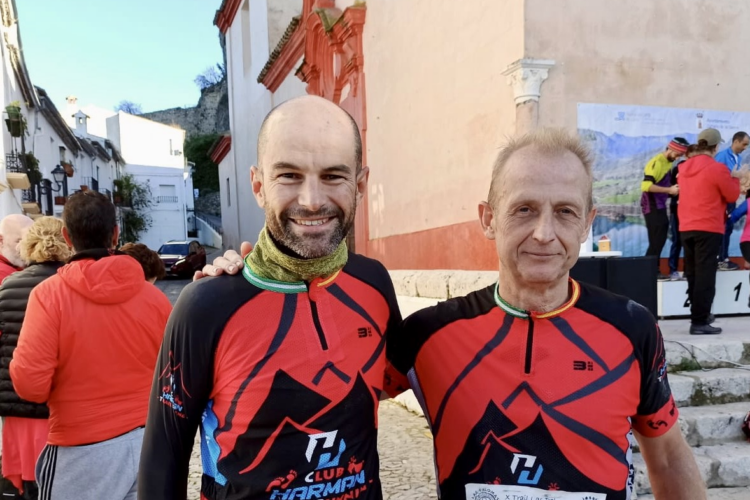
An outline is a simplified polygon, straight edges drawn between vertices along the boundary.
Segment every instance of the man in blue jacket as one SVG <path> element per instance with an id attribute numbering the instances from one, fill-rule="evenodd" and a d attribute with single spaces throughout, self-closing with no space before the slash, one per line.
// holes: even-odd
<path id="1" fill-rule="evenodd" d="M 716 161 L 725 164 L 731 172 L 739 169 L 741 161 L 740 155 L 745 151 L 750 144 L 750 135 L 743 131 L 736 133 L 733 137 L 731 146 L 719 152 L 715 157 Z M 727 205 L 727 212 L 728 216 L 726 225 L 726 229 L 720 253 L 718 266 L 719 270 L 737 270 L 739 266 L 730 261 L 728 254 L 731 236 L 734 225 L 729 217 L 735 209 L 736 205 L 735 202 Z"/>

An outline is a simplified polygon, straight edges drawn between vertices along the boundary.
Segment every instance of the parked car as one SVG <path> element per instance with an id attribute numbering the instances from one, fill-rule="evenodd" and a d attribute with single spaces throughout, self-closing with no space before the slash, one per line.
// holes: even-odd
<path id="1" fill-rule="evenodd" d="M 162 245 L 158 251 L 159 256 L 164 264 L 167 275 L 180 276 L 186 276 L 191 274 L 197 270 L 201 270 L 206 264 L 206 252 L 204 247 L 197 241 L 169 241 Z"/>

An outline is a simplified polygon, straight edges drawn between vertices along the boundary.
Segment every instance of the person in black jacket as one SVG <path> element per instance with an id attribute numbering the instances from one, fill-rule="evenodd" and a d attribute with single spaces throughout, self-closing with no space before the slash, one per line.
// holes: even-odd
<path id="1" fill-rule="evenodd" d="M 38 495 L 35 479 L 35 463 L 47 440 L 49 412 L 47 406 L 22 400 L 15 392 L 9 371 L 9 366 L 12 359 L 26 311 L 27 303 L 32 290 L 43 281 L 56 274 L 58 270 L 72 254 L 62 235 L 63 221 L 52 217 L 42 217 L 35 221 L 20 243 L 21 258 L 28 263 L 28 267 L 8 277 L 0 287 L 0 414 L 3 418 L 2 435 L 2 498 L 36 499 Z"/>

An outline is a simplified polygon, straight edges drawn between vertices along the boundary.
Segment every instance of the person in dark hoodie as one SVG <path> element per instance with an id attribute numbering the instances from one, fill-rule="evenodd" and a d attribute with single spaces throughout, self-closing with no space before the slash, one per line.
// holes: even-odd
<path id="1" fill-rule="evenodd" d="M 19 249 L 21 259 L 28 264 L 26 268 L 9 276 L 0 287 L 0 365 L 0 414 L 3 418 L 2 435 L 2 474 L 3 478 L 2 493 L 4 499 L 9 498 L 37 499 L 38 495 L 35 473 L 36 461 L 46 443 L 49 429 L 47 404 L 34 403 L 22 400 L 15 392 L 8 369 L 13 355 L 24 318 L 29 297 L 33 289 L 43 281 L 55 275 L 73 253 L 62 236 L 62 221 L 53 217 L 41 217 L 35 221 L 21 241 Z"/>
<path id="2" fill-rule="evenodd" d="M 63 214 L 63 236 L 75 252 L 69 263 L 31 292 L 17 347 L 10 365 L 10 374 L 17 394 L 28 402 L 47 403 L 50 413 L 50 434 L 36 466 L 40 498 L 58 500 L 74 498 L 84 500 L 136 500 L 137 470 L 148 406 L 148 398 L 156 360 L 171 307 L 167 297 L 146 280 L 140 264 L 133 258 L 114 250 L 118 237 L 115 208 L 108 198 L 98 192 L 84 191 L 69 196 Z"/>
<path id="3" fill-rule="evenodd" d="M 709 128 L 704 130 L 699 134 L 695 155 L 680 166 L 678 182 L 680 187 L 680 198 L 678 209 L 680 235 L 684 250 L 684 274 L 688 282 L 688 298 L 691 310 L 690 335 L 720 334 L 722 329 L 711 324 L 712 320 L 711 309 L 714 297 L 718 257 L 725 232 L 726 218 L 726 206 L 736 201 L 740 193 L 740 179 L 746 175 L 747 169 L 730 171 L 713 158 L 722 140 L 719 130 Z"/>

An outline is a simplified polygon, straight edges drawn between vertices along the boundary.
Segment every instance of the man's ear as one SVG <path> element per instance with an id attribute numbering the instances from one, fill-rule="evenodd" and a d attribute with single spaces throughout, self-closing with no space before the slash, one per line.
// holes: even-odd
<path id="1" fill-rule="evenodd" d="M 261 170 L 256 166 L 252 166 L 250 170 L 251 183 L 253 194 L 259 207 L 263 210 L 265 207 L 265 200 L 263 188 L 263 175 Z"/>
<path id="2" fill-rule="evenodd" d="M 356 201 L 358 207 L 359 204 L 364 197 L 366 193 L 369 177 L 369 167 L 363 167 L 357 176 L 356 183 Z"/>
<path id="3" fill-rule="evenodd" d="M 120 231 L 119 225 L 116 225 L 114 229 L 113 236 L 112 247 L 117 249 L 119 241 Z"/>
<path id="4" fill-rule="evenodd" d="M 580 241 L 581 244 L 585 243 L 588 238 L 593 222 L 596 216 L 597 212 L 596 208 L 594 206 L 586 217 L 586 224 L 585 229 L 581 236 Z"/>
<path id="5" fill-rule="evenodd" d="M 478 204 L 478 210 L 479 220 L 483 231 L 486 237 L 490 240 L 495 240 L 495 231 L 493 226 L 494 218 L 494 214 L 488 202 L 483 201 Z"/>
<path id="6" fill-rule="evenodd" d="M 66 227 L 62 227 L 62 234 L 64 239 L 68 245 L 71 249 L 74 249 L 69 233 Z"/>

